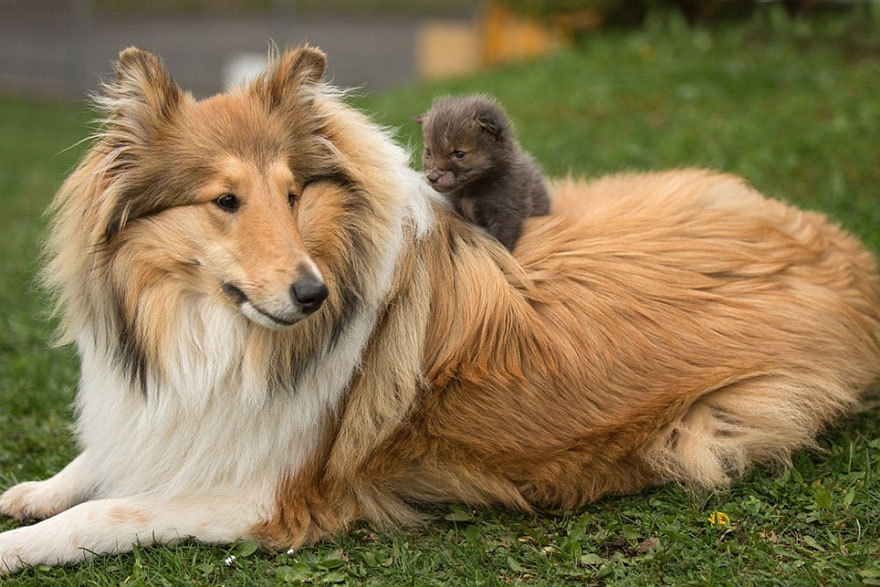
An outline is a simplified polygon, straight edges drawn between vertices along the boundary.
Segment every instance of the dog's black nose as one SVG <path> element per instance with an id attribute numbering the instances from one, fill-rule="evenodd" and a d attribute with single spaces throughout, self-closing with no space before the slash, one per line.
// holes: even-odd
<path id="1" fill-rule="evenodd" d="M 300 304 L 304 313 L 311 313 L 317 310 L 328 296 L 328 290 L 322 281 L 314 276 L 309 275 L 301 278 L 291 286 L 291 295 L 294 300 Z"/>

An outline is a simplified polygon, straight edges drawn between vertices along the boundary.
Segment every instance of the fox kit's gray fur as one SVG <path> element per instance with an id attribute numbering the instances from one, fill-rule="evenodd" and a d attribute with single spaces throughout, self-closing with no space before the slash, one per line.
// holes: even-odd
<path id="1" fill-rule="evenodd" d="M 484 95 L 435 100 L 428 112 L 414 118 L 423 128 L 423 167 L 428 184 L 449 198 L 457 211 L 470 221 L 483 227 L 511 251 L 519 237 L 525 217 L 549 214 L 550 200 L 542 175 L 532 158 L 521 150 L 515 139 L 510 121 L 498 103 Z"/>

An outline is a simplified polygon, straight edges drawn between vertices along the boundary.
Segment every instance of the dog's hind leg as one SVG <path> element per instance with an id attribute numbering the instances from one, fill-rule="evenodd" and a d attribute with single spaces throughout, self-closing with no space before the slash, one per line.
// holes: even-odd
<path id="1" fill-rule="evenodd" d="M 190 495 L 185 497 L 165 499 L 149 495 L 95 500 L 82 503 L 37 524 L 11 530 L 0 534 L 0 575 L 15 572 L 28 565 L 77 563 L 97 555 L 130 551 L 134 545 L 169 544 L 191 537 L 205 543 L 225 543 L 248 537 L 248 531 L 255 523 L 262 508 L 250 498 L 249 490 L 229 495 Z"/>
<path id="2" fill-rule="evenodd" d="M 29 519 L 44 519 L 55 515 L 89 498 L 93 488 L 93 482 L 89 474 L 87 461 L 84 454 L 80 454 L 59 472 L 47 480 L 20 483 L 10 488 L 0 495 L 0 515 L 7 516 L 20 520 Z"/>

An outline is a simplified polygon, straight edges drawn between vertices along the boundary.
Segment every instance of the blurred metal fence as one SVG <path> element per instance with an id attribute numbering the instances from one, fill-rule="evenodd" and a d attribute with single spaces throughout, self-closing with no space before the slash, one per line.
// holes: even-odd
<path id="1" fill-rule="evenodd" d="M 153 51 L 162 56 L 178 83 L 198 96 L 206 96 L 222 90 L 226 79 L 247 74 L 266 55 L 271 41 L 282 47 L 309 42 L 321 46 L 330 56 L 330 76 L 340 86 L 361 86 L 370 91 L 409 82 L 416 75 L 414 50 L 420 19 L 414 16 L 297 16 L 291 0 L 277 0 L 270 11 L 243 15 L 220 14 L 131 16 L 96 13 L 91 0 L 0 0 L 0 94 L 17 94 L 31 96 L 80 98 L 97 87 L 100 77 L 111 71 L 111 64 L 120 50 L 132 44 Z"/>

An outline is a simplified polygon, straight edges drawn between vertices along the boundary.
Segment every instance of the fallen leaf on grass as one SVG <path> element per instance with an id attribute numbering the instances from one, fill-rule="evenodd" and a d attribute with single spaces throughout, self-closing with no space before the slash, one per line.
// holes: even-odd
<path id="1" fill-rule="evenodd" d="M 462 522 L 471 521 L 475 519 L 472 513 L 462 509 L 456 508 L 452 508 L 454 509 L 443 518 L 447 521 L 458 522 Z"/>
<path id="2" fill-rule="evenodd" d="M 813 488 L 813 495 L 817 506 L 822 509 L 830 511 L 832 508 L 832 495 L 821 483 L 817 483 Z"/>
<path id="3" fill-rule="evenodd" d="M 606 562 L 602 557 L 595 553 L 588 553 L 581 556 L 579 560 L 582 565 L 593 565 L 591 566 L 599 565 Z"/>
<path id="4" fill-rule="evenodd" d="M 257 540 L 249 540 L 240 544 L 236 557 L 244 558 L 248 557 L 255 553 L 259 549 L 259 544 Z"/>
<path id="5" fill-rule="evenodd" d="M 810 536 L 806 535 L 802 537 L 803 542 L 812 548 L 819 551 L 826 551 L 815 539 Z"/>

